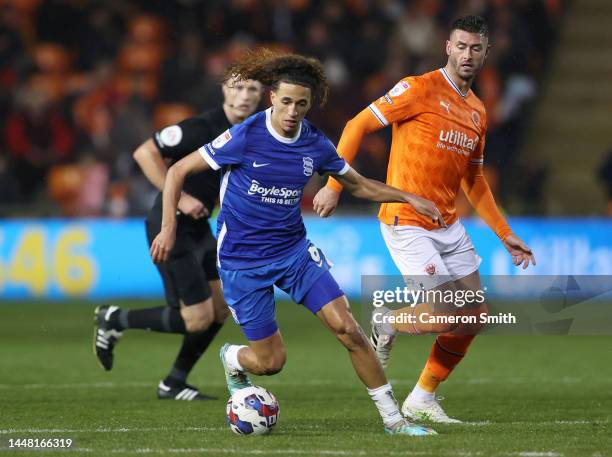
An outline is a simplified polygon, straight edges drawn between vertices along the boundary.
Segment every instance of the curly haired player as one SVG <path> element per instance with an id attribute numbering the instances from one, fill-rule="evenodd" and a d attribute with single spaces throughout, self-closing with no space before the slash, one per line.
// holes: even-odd
<path id="1" fill-rule="evenodd" d="M 161 231 L 152 243 L 151 254 L 155 262 L 165 262 L 174 242 L 176 226 L 176 209 L 185 176 L 208 169 L 222 169 L 221 208 L 218 220 L 218 264 L 224 295 L 233 316 L 249 341 L 249 346 L 225 344 L 220 353 L 230 394 L 251 384 L 247 374 L 272 375 L 279 372 L 285 363 L 286 351 L 275 317 L 274 285 L 283 290 L 318 317 L 347 349 L 356 373 L 365 385 L 382 418 L 386 433 L 404 435 L 432 435 L 435 431 L 407 422 L 401 415 L 390 385 L 365 335 L 351 314 L 347 299 L 329 271 L 330 265 L 321 251 L 307 239 L 300 208 L 303 190 L 313 173 L 334 175 L 355 196 L 375 201 L 408 203 L 427 218 L 437 221 L 442 217 L 431 202 L 359 175 L 341 158 L 328 138 L 304 118 L 315 99 L 324 103 L 328 89 L 322 65 L 317 60 L 297 55 L 277 54 L 263 49 L 234 65 L 233 72 L 249 79 L 256 79 L 271 88 L 271 107 L 229 130 L 172 166 L 168 172 L 163 193 L 163 217 Z"/>

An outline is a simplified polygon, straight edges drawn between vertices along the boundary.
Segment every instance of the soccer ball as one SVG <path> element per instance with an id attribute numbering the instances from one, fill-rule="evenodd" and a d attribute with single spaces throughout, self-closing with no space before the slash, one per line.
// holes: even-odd
<path id="1" fill-rule="evenodd" d="M 279 405 L 275 396 L 266 389 L 258 386 L 253 386 L 238 390 L 229 399 L 226 406 L 226 413 L 227 421 L 231 431 L 240 435 L 247 435 L 251 434 L 258 435 L 267 434 L 277 422 L 279 414 Z"/>

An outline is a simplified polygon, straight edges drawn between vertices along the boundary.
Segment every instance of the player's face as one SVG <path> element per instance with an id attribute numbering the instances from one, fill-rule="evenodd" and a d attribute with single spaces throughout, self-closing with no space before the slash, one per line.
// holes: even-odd
<path id="1" fill-rule="evenodd" d="M 272 115 L 272 123 L 279 133 L 287 137 L 293 137 L 296 133 L 300 123 L 307 113 L 311 106 L 311 89 L 301 85 L 281 82 L 276 90 L 271 91 L 271 100 L 273 108 Z"/>
<path id="2" fill-rule="evenodd" d="M 230 115 L 234 119 L 230 119 L 233 123 L 240 122 L 255 112 L 261 100 L 263 92 L 263 88 L 260 82 L 253 80 L 242 80 L 230 79 L 223 85 L 224 103 Z"/>
<path id="3" fill-rule="evenodd" d="M 464 80 L 472 80 L 484 64 L 488 51 L 488 38 L 477 33 L 472 33 L 461 30 L 454 30 L 451 34 L 450 38 L 446 43 L 446 50 L 451 67 L 460 78 Z"/>

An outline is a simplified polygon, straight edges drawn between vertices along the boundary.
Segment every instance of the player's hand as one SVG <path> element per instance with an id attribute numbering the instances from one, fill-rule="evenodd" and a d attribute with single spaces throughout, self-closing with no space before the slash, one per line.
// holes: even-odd
<path id="1" fill-rule="evenodd" d="M 315 196 L 313 200 L 313 209 L 320 217 L 325 218 L 331 215 L 335 210 L 337 208 L 340 195 L 340 193 L 331 189 L 327 187 L 322 187 Z"/>
<path id="2" fill-rule="evenodd" d="M 186 192 L 182 192 L 178 204 L 178 208 L 180 212 L 191 217 L 195 220 L 210 216 L 208 210 L 204 204 L 199 200 Z"/>
<path id="3" fill-rule="evenodd" d="M 157 264 L 165 262 L 169 257 L 169 255 L 174 245 L 176 237 L 176 233 L 175 229 L 165 229 L 163 227 L 159 234 L 155 238 L 151 244 L 150 253 L 153 262 Z"/>
<path id="4" fill-rule="evenodd" d="M 447 228 L 447 224 L 445 222 L 441 213 L 437 207 L 433 202 L 429 200 L 414 194 L 410 194 L 408 202 L 417 212 L 431 219 L 434 223 L 438 224 L 441 228 Z"/>
<path id="5" fill-rule="evenodd" d="M 522 266 L 524 270 L 529 266 L 530 262 L 535 266 L 536 262 L 535 258 L 531 250 L 520 238 L 513 234 L 509 234 L 502 242 L 505 247 L 512 257 L 513 264 L 516 266 Z"/>

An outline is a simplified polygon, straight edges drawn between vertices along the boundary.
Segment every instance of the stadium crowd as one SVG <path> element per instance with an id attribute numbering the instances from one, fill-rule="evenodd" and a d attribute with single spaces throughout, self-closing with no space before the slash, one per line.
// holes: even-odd
<path id="1" fill-rule="evenodd" d="M 334 140 L 338 139 L 347 120 L 406 75 L 423 73 L 444 65 L 444 50 L 439 48 L 454 17 L 468 13 L 484 15 L 490 22 L 492 47 L 489 60 L 476 82 L 476 92 L 487 107 L 489 122 L 486 155 L 487 172 L 502 204 L 506 198 L 536 199 L 546 170 L 531 170 L 520 187 L 513 186 L 505 171 L 514 166 L 524 128 L 553 44 L 555 25 L 563 13 L 563 0 L 289 0 L 285 1 L 265 0 L 0 0 L 0 215 L 128 216 L 144 214 L 156 193 L 132 160 L 132 151 L 156 130 L 221 102 L 218 80 L 226 66 L 248 49 L 264 44 L 315 56 L 324 63 L 332 89 L 327 105 L 309 116 Z M 390 130 L 386 129 L 379 135 L 370 135 L 354 166 L 370 177 L 385 180 Z M 315 182 L 303 202 L 309 206 L 317 186 Z M 345 198 L 348 205 L 364 204 Z"/>

